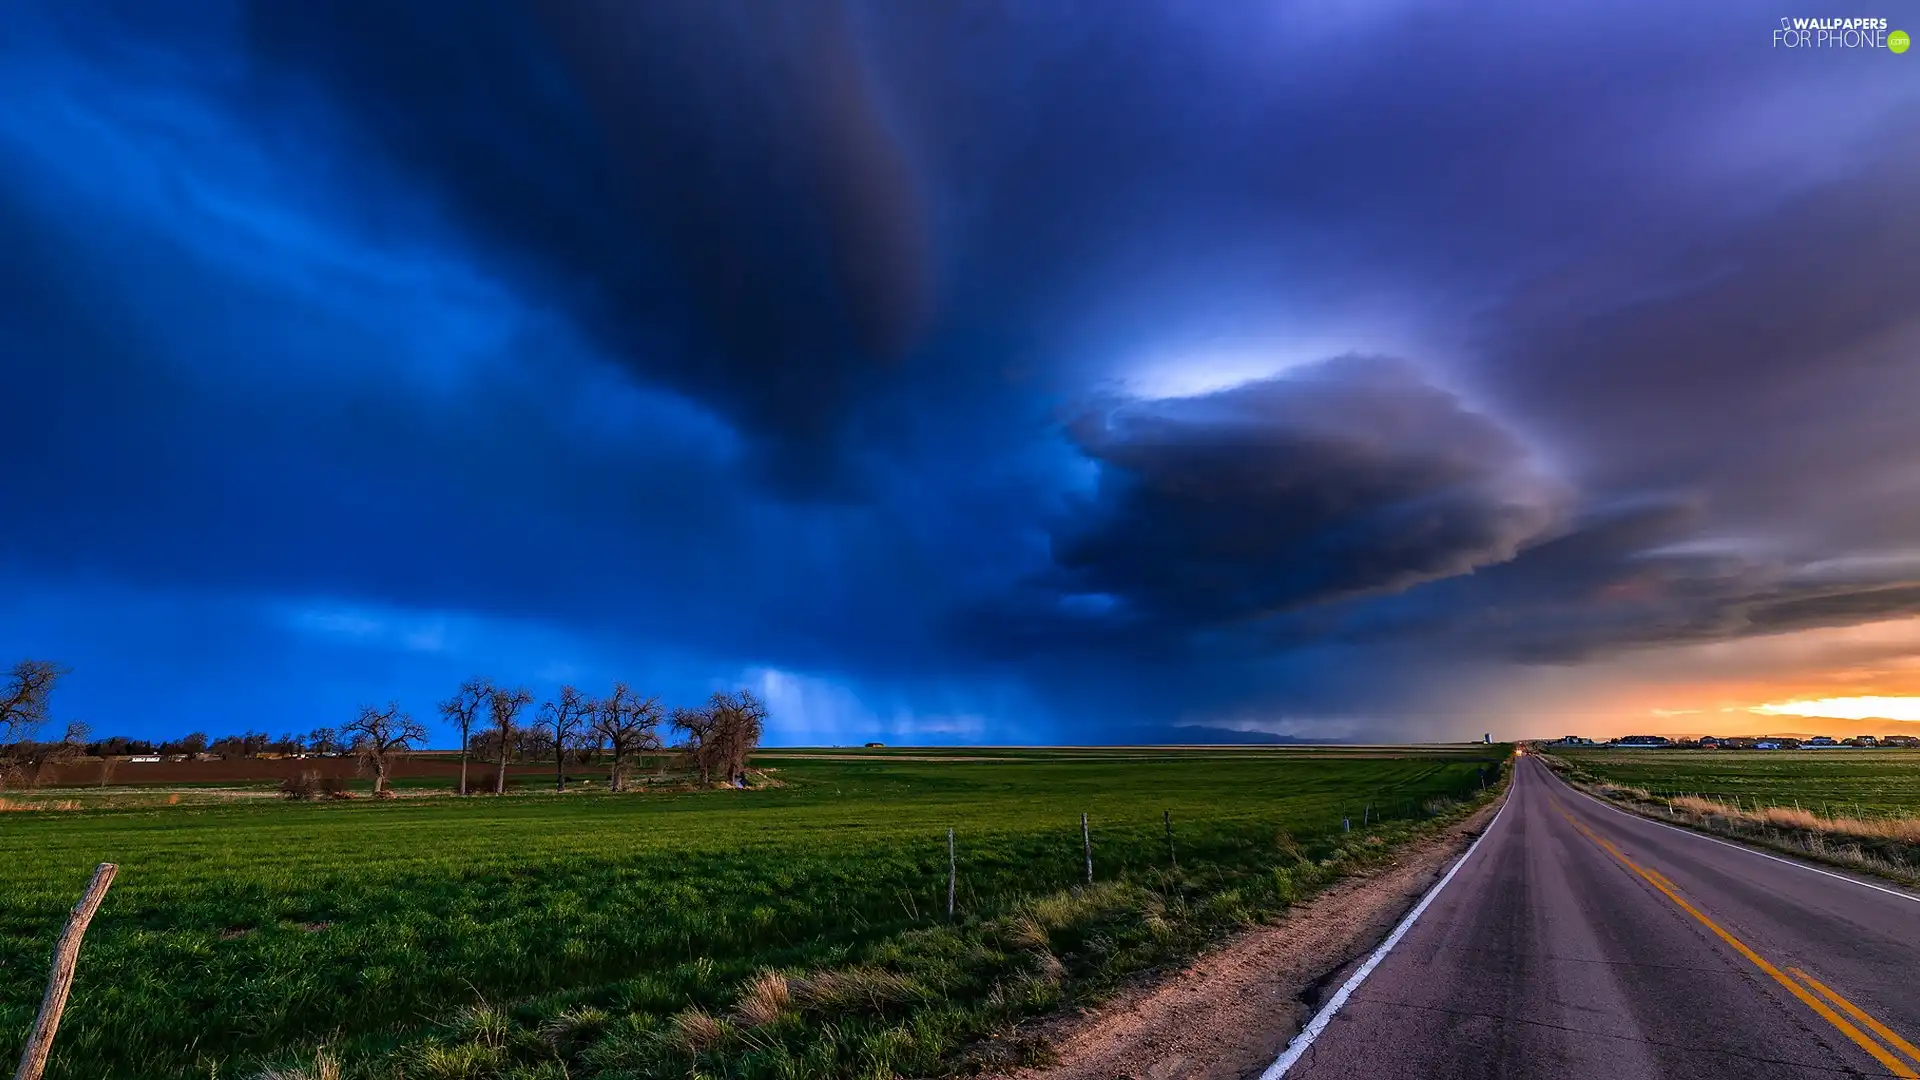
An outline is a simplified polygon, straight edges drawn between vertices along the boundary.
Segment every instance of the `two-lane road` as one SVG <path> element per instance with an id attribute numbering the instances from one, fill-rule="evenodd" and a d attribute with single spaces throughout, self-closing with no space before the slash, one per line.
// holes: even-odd
<path id="1" fill-rule="evenodd" d="M 1451 880 L 1319 1032 L 1268 1072 L 1295 1080 L 1347 1078 L 1598 1078 L 1622 1080 L 1864 1076 L 1920 1077 L 1920 897 L 1829 873 L 1625 814 L 1570 789 L 1534 759 L 1520 758 L 1507 804 Z"/>

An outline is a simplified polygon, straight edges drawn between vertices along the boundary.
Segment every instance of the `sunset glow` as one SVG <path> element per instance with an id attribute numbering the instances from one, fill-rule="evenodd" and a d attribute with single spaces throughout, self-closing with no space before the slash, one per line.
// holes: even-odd
<path id="1" fill-rule="evenodd" d="M 1906 721 L 1920 721 L 1920 697 L 1899 697 L 1861 696 L 1787 702 L 1757 706 L 1754 711 L 1774 715 L 1821 717 L 1856 720 L 1871 719 L 1884 719 Z"/>

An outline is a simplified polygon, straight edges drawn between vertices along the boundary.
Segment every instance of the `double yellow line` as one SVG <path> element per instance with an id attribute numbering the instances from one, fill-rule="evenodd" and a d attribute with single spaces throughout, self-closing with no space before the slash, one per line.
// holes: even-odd
<path id="1" fill-rule="evenodd" d="M 1637 864 L 1606 839 L 1574 818 L 1556 803 L 1556 808 L 1581 833 L 1643 879 L 1796 997 L 1840 1032 L 1879 1061 L 1892 1075 L 1908 1080 L 1920 1080 L 1920 1050 L 1864 1010 L 1795 966 L 1782 970 L 1704 914 L 1678 893 L 1677 888 L 1660 872 Z M 1862 1027 L 1885 1041 L 1886 1046 L 1870 1037 Z"/>

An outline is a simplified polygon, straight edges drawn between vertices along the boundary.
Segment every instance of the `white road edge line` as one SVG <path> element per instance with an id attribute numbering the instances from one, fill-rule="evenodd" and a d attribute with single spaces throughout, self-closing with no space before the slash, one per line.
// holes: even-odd
<path id="1" fill-rule="evenodd" d="M 1801 861 L 1773 854 L 1711 836 L 1701 832 L 1676 826 L 1624 810 L 1577 788 L 1556 776 L 1555 780 L 1571 791 L 1603 807 L 1623 816 L 1651 824 L 1702 840 L 1866 888 L 1911 902 L 1920 903 L 1920 895 L 1869 882 L 1855 877 L 1826 870 Z"/>
<path id="2" fill-rule="evenodd" d="M 1351 996 L 1396 945 L 1496 826 L 1512 798 L 1512 785 L 1494 818 L 1449 870 L 1419 901 L 1390 934 L 1314 1016 L 1302 1031 L 1291 1040 L 1281 1054 L 1261 1075 L 1260 1080 L 1279 1080 L 1311 1047 Z"/>

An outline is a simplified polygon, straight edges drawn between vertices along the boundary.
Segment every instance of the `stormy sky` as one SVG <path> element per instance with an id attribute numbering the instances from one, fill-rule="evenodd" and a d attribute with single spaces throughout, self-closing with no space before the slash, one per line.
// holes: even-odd
<path id="1" fill-rule="evenodd" d="M 389 697 L 423 716 L 465 676 L 593 691 L 619 677 L 675 702 L 742 685 L 770 699 L 775 742 L 1101 742 L 1196 724 L 1314 738 L 1429 739 L 1671 727 L 1658 719 L 1805 698 L 1920 692 L 1920 59 L 1882 49 L 1773 49 L 1778 15 L 1863 15 L 1827 4 L 1777 12 L 1743 3 L 1115 3 L 520 0 L 141 3 L 8 3 L 0 30 L 0 403 L 5 406 L 0 655 L 55 658 L 73 668 L 54 710 L 108 732 L 307 730 Z"/>

